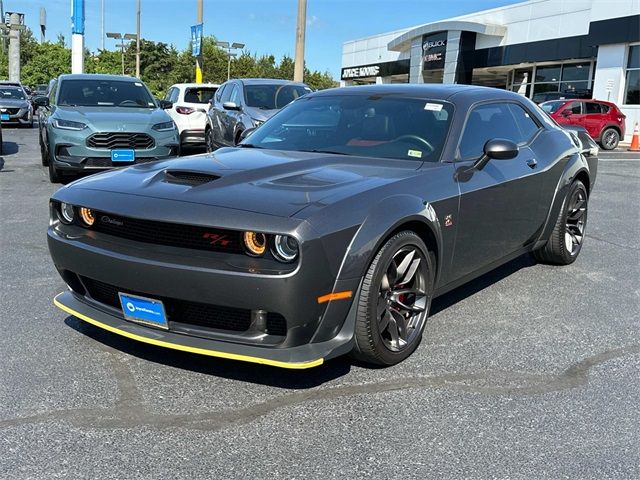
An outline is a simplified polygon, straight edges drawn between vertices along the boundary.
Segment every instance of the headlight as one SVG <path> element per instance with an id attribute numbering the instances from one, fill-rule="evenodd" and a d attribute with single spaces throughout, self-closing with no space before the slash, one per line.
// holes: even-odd
<path id="1" fill-rule="evenodd" d="M 85 225 L 89 226 L 93 225 L 95 221 L 95 217 L 92 210 L 88 208 L 82 207 L 79 210 L 80 217 Z"/>
<path id="2" fill-rule="evenodd" d="M 75 210 L 73 205 L 66 203 L 62 202 L 60 205 L 60 212 L 61 216 L 60 219 L 63 223 L 68 224 L 73 223 L 75 216 Z"/>
<path id="3" fill-rule="evenodd" d="M 173 121 L 169 121 L 167 122 L 159 123 L 152 126 L 152 129 L 158 131 L 162 132 L 165 131 L 170 131 L 175 129 L 175 125 Z"/>
<path id="4" fill-rule="evenodd" d="M 260 126 L 264 123 L 264 120 L 260 120 L 254 119 L 252 117 L 252 123 L 253 121 L 254 125 L 256 128 Z"/>
<path id="5" fill-rule="evenodd" d="M 52 122 L 53 127 L 60 129 L 79 131 L 88 128 L 86 124 L 79 122 L 72 121 L 59 119 L 54 119 Z"/>
<path id="6" fill-rule="evenodd" d="M 292 262 L 297 258 L 299 250 L 297 241 L 292 237 L 284 235 L 276 235 L 274 239 L 274 243 L 273 250 L 274 256 L 279 260 L 285 262 Z"/>
<path id="7" fill-rule="evenodd" d="M 262 256 L 266 250 L 267 242 L 265 234 L 261 233 L 253 232 L 249 231 L 244 233 L 244 243 L 248 254 L 255 256 Z"/>

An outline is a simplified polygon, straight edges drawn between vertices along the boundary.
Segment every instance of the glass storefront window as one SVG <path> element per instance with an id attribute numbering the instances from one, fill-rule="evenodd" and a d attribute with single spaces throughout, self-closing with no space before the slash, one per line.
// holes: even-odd
<path id="1" fill-rule="evenodd" d="M 536 68 L 535 82 L 560 82 L 561 66 L 559 65 L 552 65 L 550 66 L 540 66 Z"/>
<path id="2" fill-rule="evenodd" d="M 575 81 L 573 82 L 562 82 L 560 85 L 560 92 L 583 92 L 588 90 L 588 81 Z"/>
<path id="3" fill-rule="evenodd" d="M 589 71 L 590 63 L 582 63 L 580 64 L 564 64 L 562 71 L 562 81 L 567 82 L 584 81 L 588 81 L 589 77 Z"/>
<path id="4" fill-rule="evenodd" d="M 624 104 L 629 105 L 640 105 L 640 45 L 636 45 L 629 48 L 629 54 L 627 68 L 625 90 L 625 97 Z"/>

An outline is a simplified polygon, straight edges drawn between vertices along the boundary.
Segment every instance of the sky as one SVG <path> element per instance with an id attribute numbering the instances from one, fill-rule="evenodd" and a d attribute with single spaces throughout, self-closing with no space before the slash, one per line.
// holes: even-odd
<path id="1" fill-rule="evenodd" d="M 342 44 L 347 41 L 500 6 L 517 3 L 517 0 L 308 0 L 305 59 L 308 67 L 313 70 L 327 71 L 337 80 L 340 76 Z M 215 35 L 218 40 L 245 43 L 247 50 L 258 55 L 273 54 L 279 59 L 284 55 L 294 56 L 297 0 L 204 0 L 204 35 Z M 141 38 L 169 43 L 181 50 L 189 46 L 190 26 L 196 23 L 197 0 L 141 0 Z M 70 45 L 71 27 L 70 17 L 71 0 L 4 0 L 4 10 L 24 13 L 26 23 L 39 39 L 39 11 L 45 6 L 47 14 L 47 39 L 53 41 L 62 32 Z M 105 0 L 105 32 L 136 33 L 136 0 Z M 86 23 L 85 46 L 93 51 L 101 47 L 101 0 L 86 0 Z M 105 38 L 104 43 L 106 49 L 116 49 L 116 40 Z"/>

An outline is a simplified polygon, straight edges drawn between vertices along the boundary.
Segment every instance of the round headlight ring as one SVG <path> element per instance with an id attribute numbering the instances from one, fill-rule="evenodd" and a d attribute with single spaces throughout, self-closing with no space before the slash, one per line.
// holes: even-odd
<path id="1" fill-rule="evenodd" d="M 70 224 L 74 222 L 75 216 L 75 210 L 73 205 L 61 201 L 60 208 L 60 214 L 61 214 L 60 218 L 63 223 Z"/>
<path id="2" fill-rule="evenodd" d="M 257 232 L 248 231 L 244 233 L 244 242 L 247 253 L 252 256 L 261 256 L 265 253 L 267 246 L 267 240 L 265 234 Z"/>
<path id="3" fill-rule="evenodd" d="M 284 235 L 276 235 L 274 239 L 274 256 L 279 260 L 288 263 L 293 262 L 297 258 L 299 251 L 298 244 L 294 237 Z"/>
<path id="4" fill-rule="evenodd" d="M 79 210 L 80 217 L 85 225 L 90 227 L 91 226 L 95 223 L 95 217 L 92 210 L 88 208 L 82 206 Z"/>

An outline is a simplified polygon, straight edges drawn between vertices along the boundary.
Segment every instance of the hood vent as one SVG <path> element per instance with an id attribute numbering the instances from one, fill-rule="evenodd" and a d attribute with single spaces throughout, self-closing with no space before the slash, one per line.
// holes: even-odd
<path id="1" fill-rule="evenodd" d="M 198 186 L 219 179 L 220 176 L 212 174 L 188 171 L 169 171 L 165 171 L 165 181 L 169 183 L 192 186 Z"/>

